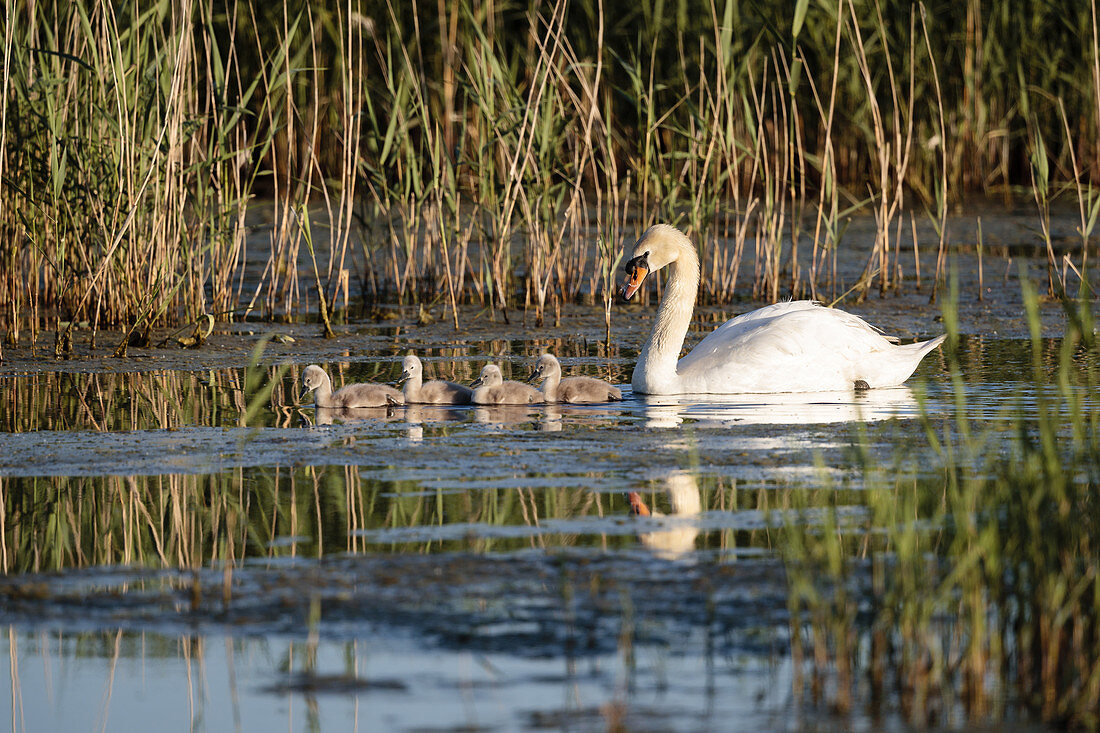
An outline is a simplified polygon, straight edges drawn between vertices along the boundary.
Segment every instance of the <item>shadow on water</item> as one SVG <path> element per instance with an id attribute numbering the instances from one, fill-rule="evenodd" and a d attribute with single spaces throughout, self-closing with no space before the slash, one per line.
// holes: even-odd
<path id="1" fill-rule="evenodd" d="M 467 407 L 411 406 L 331 411 L 298 404 L 301 366 L 292 367 L 274 387 L 270 408 L 242 425 L 249 400 L 245 370 L 161 371 L 119 374 L 42 372 L 0 379 L 2 533 L 0 619 L 6 623 L 13 705 L 28 728 L 79 726 L 80 710 L 97 709 L 107 728 L 159 706 L 182 724 L 220 730 L 240 719 L 248 727 L 313 719 L 410 730 L 453 725 L 493 728 L 713 727 L 734 716 L 761 726 L 797 726 L 808 721 L 791 701 L 786 580 L 776 545 L 779 528 L 792 521 L 814 524 L 825 495 L 842 523 L 864 521 L 859 451 L 870 452 L 898 478 L 936 492 L 942 484 L 920 414 L 949 431 L 959 405 L 941 356 L 930 356 L 909 386 L 861 393 L 673 398 L 626 395 L 622 404 Z M 965 337 L 959 351 L 968 413 L 991 422 L 991 441 L 1008 439 L 1014 413 L 1034 414 L 1045 390 L 1022 378 L 1033 362 L 1026 343 Z M 430 376 L 469 381 L 480 367 L 487 342 L 425 356 Z M 563 361 L 568 371 L 628 382 L 630 354 L 602 360 L 585 346 Z M 378 362 L 329 365 L 337 382 L 396 379 L 401 348 Z M 510 376 L 523 376 L 535 346 L 510 344 L 496 360 Z M 1044 342 L 1043 365 L 1056 374 L 1058 342 Z"/>

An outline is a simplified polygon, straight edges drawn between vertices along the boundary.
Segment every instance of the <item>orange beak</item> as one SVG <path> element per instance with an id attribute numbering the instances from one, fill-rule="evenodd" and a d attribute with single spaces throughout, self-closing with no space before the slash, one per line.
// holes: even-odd
<path id="1" fill-rule="evenodd" d="M 635 491 L 630 491 L 627 496 L 631 509 L 631 513 L 637 516 L 651 516 L 651 512 L 642 499 L 639 493 Z"/>
<path id="2" fill-rule="evenodd" d="M 624 282 L 621 293 L 624 300 L 630 300 L 633 296 L 640 288 L 648 274 L 648 266 L 640 262 L 628 267 L 627 273 L 628 277 Z"/>

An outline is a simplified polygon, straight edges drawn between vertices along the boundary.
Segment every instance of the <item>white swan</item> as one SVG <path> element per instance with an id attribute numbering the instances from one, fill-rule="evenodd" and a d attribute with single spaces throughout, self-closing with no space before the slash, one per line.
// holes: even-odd
<path id="1" fill-rule="evenodd" d="M 678 357 L 690 324 L 700 276 L 699 260 L 694 246 L 682 232 L 672 226 L 659 224 L 649 227 L 637 242 L 625 267 L 628 277 L 621 294 L 628 300 L 639 290 L 648 273 L 667 266 L 671 269 L 652 333 L 642 349 L 632 376 L 633 391 L 646 394 L 708 393 L 717 394 L 829 391 L 900 385 L 911 375 L 922 358 L 944 340 L 944 335 L 921 343 L 897 345 L 857 316 L 810 301 L 794 301 L 767 306 L 731 319 L 713 331 L 682 359 Z"/>
<path id="2" fill-rule="evenodd" d="M 384 407 L 388 405 L 399 405 L 404 403 L 403 395 L 391 386 L 373 383 L 359 383 L 347 385 L 333 393 L 329 376 L 320 366 L 310 365 L 303 371 L 303 381 L 305 388 L 302 399 L 311 391 L 314 391 L 315 406 L 321 408 L 351 408 Z"/>
<path id="3" fill-rule="evenodd" d="M 621 391 L 603 380 L 592 377 L 582 376 L 563 378 L 560 363 L 554 355 L 546 353 L 539 357 L 527 381 L 543 380 L 542 392 L 547 402 L 580 403 L 602 403 L 610 401 L 618 401 L 622 399 Z"/>

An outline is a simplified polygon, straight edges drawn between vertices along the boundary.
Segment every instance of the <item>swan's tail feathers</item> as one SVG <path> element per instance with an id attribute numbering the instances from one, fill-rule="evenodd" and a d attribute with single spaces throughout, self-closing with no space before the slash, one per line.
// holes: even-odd
<path id="1" fill-rule="evenodd" d="M 917 364 L 930 352 L 942 344 L 947 335 L 941 335 L 927 341 L 896 346 L 895 349 L 900 353 L 904 353 L 906 361 L 911 360 L 914 371 Z"/>
<path id="2" fill-rule="evenodd" d="M 942 335 L 927 341 L 889 347 L 889 352 L 883 352 L 884 359 L 877 362 L 876 367 L 868 370 L 867 374 L 857 374 L 857 381 L 862 380 L 870 387 L 886 387 L 900 385 L 910 377 L 927 354 L 943 343 L 946 335 Z"/>
<path id="3" fill-rule="evenodd" d="M 915 350 L 917 350 L 921 358 L 934 349 L 942 344 L 946 338 L 946 334 L 944 334 L 927 341 L 914 344 L 912 346 L 920 348 Z"/>

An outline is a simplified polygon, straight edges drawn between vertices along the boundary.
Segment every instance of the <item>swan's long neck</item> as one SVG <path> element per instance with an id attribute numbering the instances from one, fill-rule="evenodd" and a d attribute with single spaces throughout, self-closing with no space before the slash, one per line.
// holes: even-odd
<path id="1" fill-rule="evenodd" d="M 635 390 L 651 393 L 658 391 L 657 385 L 669 386 L 677 380 L 676 366 L 690 323 L 698 288 L 700 272 L 698 257 L 693 246 L 685 239 L 683 243 L 677 242 L 678 257 L 669 265 L 669 275 L 651 335 L 643 347 L 633 374 L 632 383 Z"/>

